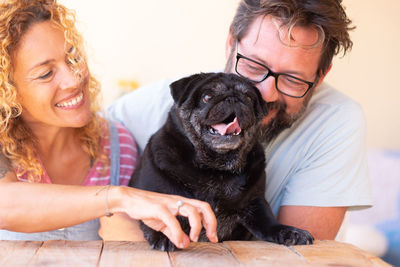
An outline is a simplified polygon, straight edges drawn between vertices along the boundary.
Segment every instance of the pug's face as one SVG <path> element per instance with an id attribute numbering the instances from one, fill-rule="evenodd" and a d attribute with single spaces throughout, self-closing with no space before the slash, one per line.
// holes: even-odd
<path id="1" fill-rule="evenodd" d="M 186 135 L 195 147 L 201 153 L 214 153 L 223 154 L 235 152 L 235 153 L 244 154 L 253 147 L 258 138 L 260 124 L 265 112 L 264 102 L 257 88 L 253 86 L 250 82 L 234 74 L 216 73 L 203 73 L 190 76 L 177 81 L 171 84 L 171 92 L 175 101 L 174 108 Z"/>

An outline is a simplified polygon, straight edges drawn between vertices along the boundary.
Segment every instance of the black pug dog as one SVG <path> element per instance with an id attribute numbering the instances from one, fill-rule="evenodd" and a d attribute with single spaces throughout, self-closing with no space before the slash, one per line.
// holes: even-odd
<path id="1" fill-rule="evenodd" d="M 303 244 L 310 244 L 314 241 L 312 235 L 304 230 L 280 224 L 274 217 L 268 204 L 264 197 L 266 179 L 265 170 L 265 158 L 263 148 L 258 140 L 262 118 L 266 113 L 265 104 L 257 88 L 248 81 L 234 74 L 216 73 L 200 73 L 173 82 L 170 86 L 174 104 L 170 111 L 166 123 L 150 139 L 144 151 L 141 161 L 130 182 L 130 186 L 151 191 L 179 195 L 208 202 L 215 213 L 218 225 L 217 230 L 219 241 L 230 240 L 250 240 L 254 235 L 257 239 L 286 245 Z M 145 237 L 154 249 L 173 251 L 177 247 L 162 233 L 153 230 L 140 222 Z M 188 234 L 190 229 L 187 218 L 178 216 L 183 230 Z M 203 228 L 198 241 L 208 241 Z"/>

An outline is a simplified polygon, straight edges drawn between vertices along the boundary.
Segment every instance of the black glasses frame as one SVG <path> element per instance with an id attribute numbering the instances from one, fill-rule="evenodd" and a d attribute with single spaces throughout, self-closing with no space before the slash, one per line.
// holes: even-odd
<path id="1" fill-rule="evenodd" d="M 318 81 L 318 75 L 316 78 L 314 82 L 312 82 L 306 81 L 294 76 L 285 73 L 273 72 L 270 68 L 263 64 L 254 60 L 244 56 L 237 52 L 236 57 L 236 59 L 235 70 L 238 75 L 247 79 L 254 83 L 260 83 L 267 79 L 267 78 L 271 76 L 275 78 L 275 86 L 277 90 L 281 93 L 290 97 L 297 98 L 303 98 L 308 92 L 316 83 L 317 79 Z M 278 88 L 278 77 L 281 75 L 287 76 L 299 81 L 303 82 L 309 86 L 302 96 L 294 96 L 286 93 L 282 91 Z M 242 58 L 250 61 L 264 68 L 268 71 L 266 75 L 260 80 L 258 81 L 250 79 L 239 72 L 238 72 L 237 68 L 240 58 Z"/>

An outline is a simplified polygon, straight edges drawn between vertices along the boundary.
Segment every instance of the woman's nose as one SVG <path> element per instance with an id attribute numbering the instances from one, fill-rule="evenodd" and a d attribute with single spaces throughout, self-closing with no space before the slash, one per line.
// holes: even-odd
<path id="1" fill-rule="evenodd" d="M 74 73 L 70 67 L 66 64 L 64 65 L 63 65 L 60 71 L 60 75 L 59 78 L 60 80 L 59 85 L 60 89 L 65 90 L 65 89 L 74 88 L 78 86 L 80 80 L 78 75 L 74 74 Z"/>
<path id="2" fill-rule="evenodd" d="M 276 88 L 275 81 L 276 78 L 270 76 L 265 80 L 260 83 L 256 84 L 256 86 L 259 90 L 261 94 L 264 101 L 267 102 L 274 102 L 278 100 L 278 92 Z"/>

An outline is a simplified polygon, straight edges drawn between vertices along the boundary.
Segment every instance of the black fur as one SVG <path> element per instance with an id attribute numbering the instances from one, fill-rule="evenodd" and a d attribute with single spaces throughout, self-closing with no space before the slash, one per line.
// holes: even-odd
<path id="1" fill-rule="evenodd" d="M 230 240 L 248 240 L 253 236 L 258 239 L 288 245 L 313 243 L 313 238 L 307 231 L 280 224 L 274 217 L 269 206 L 264 197 L 265 187 L 265 158 L 263 149 L 258 140 L 259 129 L 262 119 L 266 112 L 265 105 L 258 90 L 249 82 L 233 74 L 215 73 L 201 73 L 178 80 L 170 85 L 172 95 L 175 102 L 163 127 L 152 136 L 144 151 L 141 162 L 130 182 L 130 186 L 151 191 L 180 195 L 185 197 L 199 199 L 208 202 L 214 210 L 218 223 L 217 231 L 219 241 Z M 157 232 L 141 223 L 141 227 L 152 248 L 170 251 L 177 249 L 161 232 Z M 209 126 L 222 122 L 229 123 L 236 116 L 242 131 L 237 135 L 230 134 L 223 136 L 215 133 Z M 184 231 L 189 234 L 189 225 L 186 218 L 178 217 Z M 208 241 L 203 228 L 199 241 Z"/>

